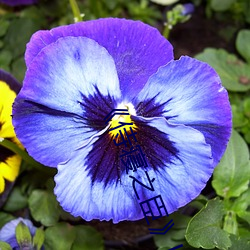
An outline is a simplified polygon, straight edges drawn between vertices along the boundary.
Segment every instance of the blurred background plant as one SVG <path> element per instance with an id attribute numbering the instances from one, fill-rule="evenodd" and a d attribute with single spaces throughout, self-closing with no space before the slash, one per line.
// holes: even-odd
<path id="1" fill-rule="evenodd" d="M 103 17 L 121 17 L 140 20 L 158 28 L 163 35 L 174 45 L 176 58 L 183 54 L 195 57 L 210 64 L 221 77 L 222 83 L 229 93 L 232 108 L 234 130 L 226 153 L 214 172 L 213 176 L 199 197 L 183 208 L 170 215 L 176 225 L 165 235 L 155 237 L 149 236 L 146 221 L 130 222 L 124 222 L 114 225 L 110 222 L 93 221 L 88 223 L 79 218 L 75 218 L 61 209 L 53 193 L 54 184 L 53 177 L 55 173 L 54 169 L 43 168 L 27 156 L 25 152 L 21 152 L 23 160 L 19 176 L 15 182 L 8 198 L 3 195 L 5 202 L 0 209 L 0 229 L 9 222 L 18 217 L 30 219 L 38 229 L 45 232 L 38 235 L 35 242 L 39 242 L 39 250 L 43 244 L 44 249 L 82 249 L 159 249 L 164 250 L 172 248 L 179 244 L 183 244 L 183 249 L 211 249 L 250 250 L 250 191 L 249 187 L 250 175 L 249 149 L 250 145 L 250 0 L 132 0 L 128 1 L 118 0 L 78 0 L 77 2 L 83 21 Z M 0 68 L 9 72 L 21 82 L 24 77 L 26 69 L 24 58 L 25 47 L 31 36 L 38 29 L 48 29 L 61 25 L 69 24 L 75 21 L 69 0 L 41 0 L 36 4 L 32 5 L 11 7 L 0 3 Z M 29 238 L 30 246 L 34 243 L 27 232 L 27 228 L 19 226 L 18 237 L 22 241 L 25 237 Z M 0 242 L 0 249 L 11 249 L 6 243 Z"/>

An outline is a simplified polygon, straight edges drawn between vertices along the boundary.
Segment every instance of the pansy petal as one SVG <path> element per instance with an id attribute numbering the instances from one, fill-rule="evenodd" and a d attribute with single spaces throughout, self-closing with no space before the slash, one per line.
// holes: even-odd
<path id="1" fill-rule="evenodd" d="M 48 45 L 57 41 L 60 37 L 73 36 L 79 37 L 84 36 L 94 40 L 107 49 L 107 50 L 114 59 L 118 74 L 122 93 L 125 99 L 129 100 L 139 92 L 145 84 L 150 76 L 157 71 L 160 66 L 164 65 L 173 59 L 173 49 L 170 43 L 160 34 L 158 30 L 139 21 L 135 21 L 122 19 L 108 18 L 101 19 L 76 23 L 71 25 L 58 27 L 48 31 L 39 31 L 32 36 L 31 40 L 28 44 L 25 56 L 27 67 L 29 67 L 34 58 L 38 55 L 40 51 Z"/>
<path id="2" fill-rule="evenodd" d="M 143 152 L 148 156 L 149 168 L 148 172 L 151 178 L 155 178 L 154 187 L 155 189 L 162 197 L 169 213 L 176 211 L 180 207 L 185 205 L 199 195 L 201 191 L 205 186 L 208 180 L 211 176 L 214 169 L 211 148 L 206 142 L 204 137 L 201 132 L 185 125 L 173 125 L 163 118 L 154 118 L 132 117 L 136 124 L 140 129 L 138 132 L 138 141 L 142 142 Z"/>
<path id="3" fill-rule="evenodd" d="M 65 37 L 46 47 L 33 61 L 26 74 L 23 87 L 16 99 L 13 108 L 13 122 L 17 136 L 32 156 L 43 164 L 55 167 L 58 163 L 67 159 L 71 153 L 76 148 L 95 133 L 105 127 L 103 119 L 106 115 L 106 110 L 112 110 L 116 104 L 115 100 L 120 98 L 120 93 L 115 66 L 112 59 L 105 49 L 92 40 L 87 38 L 79 37 Z"/>
<path id="4" fill-rule="evenodd" d="M 207 143 L 211 145 L 214 161 L 214 165 L 216 165 L 224 152 L 231 133 L 231 129 L 232 123 L 230 106 L 227 91 L 223 88 L 219 77 L 213 69 L 208 65 L 197 60 L 185 56 L 176 61 L 173 61 L 159 69 L 158 72 L 151 77 L 144 88 L 138 96 L 133 102 L 138 115 L 146 117 L 157 117 L 164 116 L 170 123 L 177 124 L 183 124 L 194 128 L 202 132 L 205 137 Z"/>
<path id="5" fill-rule="evenodd" d="M 136 204 L 136 200 L 131 191 L 130 179 L 126 176 L 119 174 L 119 168 L 117 164 L 119 149 L 113 145 L 112 140 L 108 140 L 107 128 L 97 135 L 93 137 L 89 144 L 88 144 L 74 152 L 69 161 L 59 164 L 58 169 L 58 173 L 55 177 L 56 186 L 54 191 L 58 200 L 65 211 L 71 212 L 75 216 L 81 216 L 88 221 L 95 218 L 101 220 L 108 220 L 113 219 L 114 223 L 127 219 L 130 220 L 134 220 L 142 218 L 142 214 L 139 208 L 134 207 Z M 74 165 L 74 174 L 70 170 Z M 127 209 L 123 206 L 126 204 Z"/>
<path id="6" fill-rule="evenodd" d="M 97 44 L 94 40 L 83 37 L 65 37 L 59 39 L 42 50 L 32 63 L 26 73 L 23 86 L 17 98 L 15 103 L 19 103 L 23 100 L 40 104 L 52 109 L 69 112 L 80 115 L 82 115 L 82 106 L 80 103 L 84 96 L 88 98 L 92 95 L 97 94 L 98 90 L 104 96 L 110 95 L 115 98 L 120 98 L 120 90 L 116 70 L 113 59 L 104 48 Z"/>
<path id="7" fill-rule="evenodd" d="M 139 129 L 146 129 L 143 131 L 137 130 L 138 142 L 140 144 L 139 139 L 143 143 L 142 147 L 147 158 L 149 166 L 146 168 L 138 168 L 136 173 L 131 171 L 128 176 L 125 170 L 121 164 L 119 157 L 121 153 L 121 148 L 114 145 L 113 140 L 107 132 L 93 138 L 90 143 L 74 152 L 70 160 L 58 165 L 58 173 L 55 177 L 56 184 L 55 191 L 58 200 L 63 208 L 75 216 L 80 216 L 87 220 L 97 219 L 102 220 L 108 220 L 113 219 L 114 223 L 124 220 L 136 220 L 144 218 L 132 184 L 133 180 L 130 176 L 140 179 L 143 183 L 147 183 L 144 170 L 148 171 L 149 176 L 158 180 L 153 183 L 155 191 L 153 192 L 139 185 L 135 187 L 142 201 L 160 193 L 164 199 L 167 210 L 170 213 L 189 202 L 199 194 L 206 184 L 213 171 L 211 153 L 211 148 L 205 141 L 204 136 L 198 131 L 192 128 L 181 125 L 171 125 L 163 118 L 152 118 L 132 117 Z M 155 139 L 151 140 L 148 139 L 148 128 L 153 128 L 156 133 L 150 136 L 153 138 L 159 136 L 159 140 Z M 150 147 L 155 147 L 154 154 L 147 155 L 146 153 Z M 173 147 L 177 150 L 168 151 Z"/>

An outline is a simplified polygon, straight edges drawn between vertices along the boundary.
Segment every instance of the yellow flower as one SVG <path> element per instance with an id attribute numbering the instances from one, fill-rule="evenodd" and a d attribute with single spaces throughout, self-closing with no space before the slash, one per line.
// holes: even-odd
<path id="1" fill-rule="evenodd" d="M 12 110 L 12 105 L 16 96 L 16 92 L 20 89 L 18 82 L 12 77 L 7 73 L 1 70 L 0 71 L 0 140 L 7 139 L 15 143 L 21 147 L 20 143 L 16 137 L 12 123 L 12 116 L 11 118 Z M 21 157 L 10 150 L 0 145 L 0 195 L 5 189 L 5 180 L 12 182 L 15 180 L 19 172 L 20 167 L 21 163 Z"/>

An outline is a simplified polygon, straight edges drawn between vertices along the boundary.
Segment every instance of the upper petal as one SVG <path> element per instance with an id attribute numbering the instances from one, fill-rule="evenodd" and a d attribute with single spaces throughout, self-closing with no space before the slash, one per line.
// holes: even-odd
<path id="1" fill-rule="evenodd" d="M 157 73 L 152 76 L 147 83 L 136 99 L 133 100 L 137 114 L 146 117 L 157 117 L 164 116 L 170 123 L 177 124 L 182 124 L 193 127 L 203 133 L 207 143 L 211 145 L 214 161 L 214 165 L 216 165 L 224 152 L 231 133 L 232 122 L 230 105 L 227 92 L 221 84 L 220 78 L 210 66 L 197 60 L 185 56 L 176 61 L 172 61 L 168 64 L 160 68 Z"/>
<path id="2" fill-rule="evenodd" d="M 173 50 L 171 44 L 160 34 L 158 30 L 139 21 L 135 21 L 122 19 L 108 18 L 97 20 L 82 22 L 66 26 L 57 27 L 49 31 L 39 31 L 32 36 L 31 40 L 28 44 L 25 56 L 26 63 L 28 67 L 39 52 L 49 44 L 53 43 L 61 37 L 72 36 L 80 37 L 83 36 L 93 39 L 106 49 L 113 58 L 117 69 L 121 90 L 124 97 L 129 100 L 139 92 L 145 84 L 150 76 L 157 71 L 160 66 L 164 65 L 173 59 Z"/>
<path id="3" fill-rule="evenodd" d="M 120 98 L 120 93 L 117 75 L 113 60 L 106 50 L 91 39 L 83 37 L 65 37 L 59 39 L 42 50 L 32 62 L 25 76 L 23 87 L 16 99 L 13 108 L 13 122 L 17 136 L 31 155 L 37 160 L 46 165 L 52 166 L 56 166 L 59 162 L 67 160 L 72 150 L 76 148 L 95 133 L 104 127 L 103 120 L 106 114 L 105 110 L 111 110 L 115 105 L 115 100 Z"/>

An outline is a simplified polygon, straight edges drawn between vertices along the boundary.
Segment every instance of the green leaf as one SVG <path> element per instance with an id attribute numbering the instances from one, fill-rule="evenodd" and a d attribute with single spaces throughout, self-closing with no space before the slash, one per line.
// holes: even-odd
<path id="1" fill-rule="evenodd" d="M 166 249 L 174 247 L 179 244 L 184 244 L 186 243 L 185 236 L 185 232 L 188 224 L 190 220 L 190 217 L 181 214 L 177 212 L 176 212 L 172 214 L 166 219 L 166 222 L 169 222 L 172 218 L 174 222 L 174 227 L 164 235 L 155 235 L 154 238 L 155 244 L 161 249 L 167 248 Z"/>
<path id="2" fill-rule="evenodd" d="M 3 210 L 10 212 L 12 212 L 25 208 L 27 205 L 27 198 L 22 192 L 20 188 L 21 187 L 15 187 L 10 194 L 3 208 Z"/>
<path id="3" fill-rule="evenodd" d="M 45 188 L 45 184 L 47 181 L 49 177 L 46 173 L 34 170 L 30 171 L 27 171 L 25 175 L 21 180 L 21 187 L 22 191 L 27 193 L 30 195 L 33 190 L 36 189 Z M 25 167 L 30 167 L 30 165 L 25 162 L 22 164 L 25 164 Z"/>
<path id="4" fill-rule="evenodd" d="M 250 45 L 249 47 L 250 41 L 250 30 L 241 30 L 238 34 L 236 40 L 236 47 L 241 56 L 249 63 L 250 63 Z"/>
<path id="5" fill-rule="evenodd" d="M 188 207 L 192 207 L 198 210 L 202 209 L 207 202 L 208 200 L 204 195 L 200 194 L 198 197 L 191 201 L 188 205 Z"/>
<path id="6" fill-rule="evenodd" d="M 248 120 L 243 113 L 243 112 L 240 111 L 239 107 L 233 104 L 231 105 L 233 116 L 233 127 L 236 128 L 242 127 L 248 124 Z"/>
<path id="7" fill-rule="evenodd" d="M 67 250 L 71 249 L 71 248 L 76 236 L 76 233 L 75 228 L 70 225 L 66 223 L 59 223 L 54 226 L 48 228 L 45 232 L 45 241 L 44 246 L 46 250 L 53 250 L 58 249 L 63 250 Z"/>
<path id="8" fill-rule="evenodd" d="M 250 126 L 247 133 L 246 131 L 245 135 L 244 133 L 244 138 L 249 145 L 250 143 Z M 250 125 L 250 124 L 249 123 L 249 125 Z"/>
<path id="9" fill-rule="evenodd" d="M 12 55 L 11 52 L 10 52 L 6 50 L 2 50 L 1 52 L 0 50 L 0 68 L 4 68 L 4 69 L 8 68 L 10 64 L 12 59 Z"/>
<path id="10" fill-rule="evenodd" d="M 16 234 L 16 238 L 18 243 L 20 247 L 20 249 L 24 249 L 21 247 L 30 246 L 32 245 L 32 238 L 29 229 L 23 222 L 19 222 L 15 230 Z M 28 249 L 30 249 L 29 247 Z"/>
<path id="11" fill-rule="evenodd" d="M 207 249 L 212 249 L 216 247 L 220 249 L 228 249 L 231 244 L 228 233 L 221 229 L 222 218 L 224 214 L 224 209 L 223 204 L 218 198 L 213 200 L 209 200 L 205 207 L 198 212 L 190 221 L 187 228 L 186 235 L 186 239 L 189 244 L 194 247 L 197 248 L 201 247 Z"/>
<path id="12" fill-rule="evenodd" d="M 244 227 L 240 227 L 239 230 L 239 236 L 243 239 L 245 239 L 249 241 L 250 243 L 250 231 L 248 226 L 248 229 L 247 229 Z"/>
<path id="13" fill-rule="evenodd" d="M 211 0 L 211 3 L 210 4 L 212 9 L 216 11 L 224 11 L 228 10 L 231 6 L 236 0 Z"/>
<path id="14" fill-rule="evenodd" d="M 26 65 L 24 59 L 24 57 L 21 57 L 17 59 L 12 63 L 12 73 L 20 83 L 21 82 L 23 81 L 26 70 Z"/>
<path id="15" fill-rule="evenodd" d="M 0 39 L 0 49 L 4 46 L 4 42 Z"/>
<path id="16" fill-rule="evenodd" d="M 5 49 L 6 49 L 12 52 L 13 59 L 23 54 L 25 50 L 27 44 L 32 34 L 39 29 L 39 26 L 30 19 L 24 18 L 17 18 L 19 19 L 14 19 L 11 23 L 4 39 L 4 43 L 6 44 Z"/>
<path id="17" fill-rule="evenodd" d="M 250 212 L 248 211 L 239 211 L 237 214 L 239 217 L 248 222 L 249 225 L 250 223 Z"/>
<path id="18" fill-rule="evenodd" d="M 244 114 L 249 118 L 250 118 L 250 98 L 246 98 L 245 100 L 244 98 L 243 106 L 244 110 Z"/>
<path id="19" fill-rule="evenodd" d="M 71 249 L 72 250 L 87 250 L 92 249 L 99 250 L 103 250 L 104 248 L 103 240 L 101 234 L 99 233 L 93 228 L 89 226 L 85 226 L 81 225 L 75 227 L 76 235 L 76 237 Z"/>
<path id="20" fill-rule="evenodd" d="M 244 18 L 246 22 L 250 23 L 250 6 L 249 1 L 245 1 L 240 3 L 244 3 L 243 7 L 244 9 L 243 10 L 244 14 Z"/>
<path id="21" fill-rule="evenodd" d="M 6 33 L 8 29 L 10 23 L 9 22 L 9 21 L 2 18 L 1 20 L 0 18 L 0 28 L 1 26 L 0 33 L 0 37 L 4 36 Z"/>
<path id="22" fill-rule="evenodd" d="M 154 238 L 155 243 L 159 248 L 160 249 L 164 249 L 169 250 L 167 249 L 172 248 L 179 244 L 183 244 L 183 246 L 186 242 L 185 237 L 185 233 L 186 229 L 183 229 L 175 230 L 174 227 L 164 235 L 155 235 Z"/>
<path id="23" fill-rule="evenodd" d="M 40 27 L 48 25 L 47 22 L 45 15 L 46 14 L 41 11 L 40 7 L 37 7 L 33 5 L 26 8 L 20 13 L 20 17 L 30 19 L 34 22 Z"/>
<path id="24" fill-rule="evenodd" d="M 1 241 L 0 242 L 0 249 L 3 250 L 12 250 L 12 248 L 8 243 Z"/>
<path id="25" fill-rule="evenodd" d="M 65 211 L 60 207 L 59 211 L 60 215 L 60 218 L 65 221 L 78 222 L 82 220 L 83 219 L 79 216 L 77 217 L 75 217 L 69 213 Z"/>
<path id="26" fill-rule="evenodd" d="M 240 196 L 243 192 L 247 190 L 250 177 L 249 153 L 247 145 L 240 135 L 235 131 L 233 131 L 225 153 L 220 162 L 217 166 L 214 171 L 212 185 L 218 195 L 225 197 L 225 198 L 236 197 Z"/>
<path id="27" fill-rule="evenodd" d="M 59 218 L 59 205 L 54 194 L 53 193 L 42 190 L 34 190 L 31 194 L 28 201 L 32 217 L 37 221 L 46 226 L 50 226 L 56 224 Z"/>
<path id="28" fill-rule="evenodd" d="M 248 241 L 243 239 L 236 237 L 238 236 L 232 235 L 230 237 L 232 244 L 232 246 L 227 250 L 249 250 L 250 248 L 250 242 L 246 242 Z"/>
<path id="29" fill-rule="evenodd" d="M 2 228 L 5 224 L 14 219 L 16 218 L 10 214 L 2 212 L 0 212 L 0 228 Z"/>
<path id="30" fill-rule="evenodd" d="M 39 227 L 36 231 L 36 232 L 33 238 L 33 246 L 37 249 L 35 250 L 40 250 L 44 242 L 45 236 L 45 235 L 44 231 L 40 228 Z"/>
<path id="31" fill-rule="evenodd" d="M 240 92 L 246 91 L 250 89 L 250 65 L 246 64 L 240 60 L 234 55 L 229 53 L 222 49 L 217 49 L 207 48 L 201 53 L 196 56 L 197 59 L 206 62 L 212 66 L 216 71 L 219 75 L 222 81 L 223 86 L 227 89 L 231 91 L 242 91 Z"/>
<path id="32" fill-rule="evenodd" d="M 241 196 L 236 199 L 235 200 L 232 205 L 231 208 L 234 212 L 239 213 L 237 212 L 246 211 L 248 207 L 249 205 L 250 207 L 250 189 L 248 189 L 248 190 L 244 192 Z"/>

